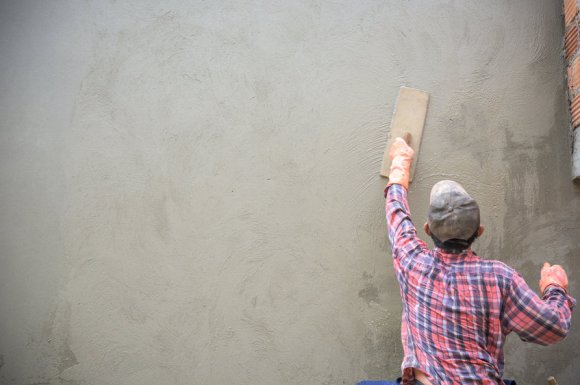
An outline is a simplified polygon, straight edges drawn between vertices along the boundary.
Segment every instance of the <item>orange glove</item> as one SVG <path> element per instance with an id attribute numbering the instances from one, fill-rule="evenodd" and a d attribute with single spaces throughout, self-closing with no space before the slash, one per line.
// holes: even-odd
<path id="1" fill-rule="evenodd" d="M 541 270 L 541 278 L 539 284 L 541 293 L 544 293 L 547 287 L 551 285 L 556 285 L 563 288 L 567 291 L 568 285 L 568 280 L 567 275 L 564 269 L 560 265 L 556 265 L 550 266 L 549 262 L 545 262 Z"/>
<path id="2" fill-rule="evenodd" d="M 389 156 L 391 160 L 391 163 L 388 186 L 395 184 L 399 184 L 408 189 L 411 163 L 414 155 L 414 150 L 406 143 L 404 139 L 397 137 L 392 144 L 389 152 Z"/>

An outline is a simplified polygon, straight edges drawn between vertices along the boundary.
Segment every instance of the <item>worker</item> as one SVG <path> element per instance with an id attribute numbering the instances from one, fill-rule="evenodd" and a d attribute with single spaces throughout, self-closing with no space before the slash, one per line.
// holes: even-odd
<path id="1" fill-rule="evenodd" d="M 411 219 L 407 199 L 410 165 L 415 152 L 402 138 L 396 138 L 390 149 L 391 164 L 389 179 L 385 192 L 388 233 L 392 247 L 394 268 L 399 285 L 403 308 L 402 312 L 401 333 L 404 356 L 402 367 L 402 383 L 406 385 L 481 384 L 503 385 L 504 363 L 503 347 L 507 335 L 513 331 L 524 341 L 545 345 L 557 343 L 565 337 L 571 325 L 571 313 L 576 301 L 567 293 L 568 281 L 566 273 L 561 266 L 545 263 L 541 270 L 540 288 L 541 298 L 531 290 L 522 277 L 514 269 L 499 261 L 481 259 L 471 248 L 471 243 L 484 232 L 477 203 L 457 182 L 442 181 L 434 185 L 431 192 L 428 219 L 424 226 L 425 233 L 432 238 L 436 248 L 430 250 L 426 243 L 419 239 Z"/>

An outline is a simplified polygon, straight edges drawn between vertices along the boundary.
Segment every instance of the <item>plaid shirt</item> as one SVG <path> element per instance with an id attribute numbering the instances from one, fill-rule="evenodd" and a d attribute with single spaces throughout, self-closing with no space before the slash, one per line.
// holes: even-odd
<path id="1" fill-rule="evenodd" d="M 565 337 L 571 325 L 571 311 L 576 301 L 560 287 L 548 286 L 541 300 L 528 286 L 521 276 L 512 268 L 499 261 L 483 260 L 469 249 L 460 254 L 447 254 L 439 249 L 429 250 L 427 244 L 419 239 L 410 217 L 406 189 L 400 185 L 395 184 L 385 189 L 388 231 L 393 253 L 393 261 L 403 305 L 401 332 L 404 355 L 402 366 L 404 384 L 414 384 L 413 367 L 423 371 L 435 385 L 444 384 L 502 384 L 504 365 L 503 348 L 506 336 L 513 331 L 524 341 L 545 345 L 556 343 Z"/>

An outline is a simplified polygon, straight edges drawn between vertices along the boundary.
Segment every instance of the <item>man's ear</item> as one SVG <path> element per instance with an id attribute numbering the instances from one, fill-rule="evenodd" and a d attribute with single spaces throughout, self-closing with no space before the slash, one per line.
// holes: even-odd
<path id="1" fill-rule="evenodd" d="M 431 236 L 431 230 L 430 230 L 428 222 L 425 222 L 424 225 L 424 229 L 425 233 L 429 236 Z"/>
<path id="2" fill-rule="evenodd" d="M 477 231 L 477 237 L 479 238 L 484 232 L 484 226 L 480 225 Z"/>

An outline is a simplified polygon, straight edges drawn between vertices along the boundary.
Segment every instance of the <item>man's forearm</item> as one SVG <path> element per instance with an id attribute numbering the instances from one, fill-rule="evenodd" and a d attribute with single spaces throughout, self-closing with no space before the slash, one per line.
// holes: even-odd
<path id="1" fill-rule="evenodd" d="M 562 288 L 553 285 L 546 290 L 542 298 L 538 297 L 532 289 L 528 286 L 520 275 L 515 273 L 512 279 L 511 287 L 506 300 L 504 322 L 508 332 L 513 331 L 517 333 L 522 340 L 543 345 L 548 345 L 556 343 L 565 338 L 569 330 L 571 322 L 571 312 L 576 301 Z"/>
<path id="2" fill-rule="evenodd" d="M 407 191 L 402 185 L 396 184 L 388 186 L 385 190 L 385 197 L 387 225 L 389 237 L 393 250 L 402 248 L 412 241 L 417 241 L 416 231 L 410 217 L 410 212 L 407 200 Z"/>

